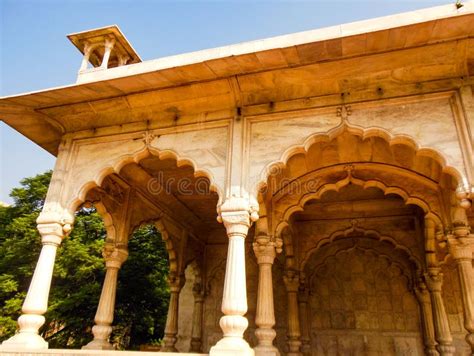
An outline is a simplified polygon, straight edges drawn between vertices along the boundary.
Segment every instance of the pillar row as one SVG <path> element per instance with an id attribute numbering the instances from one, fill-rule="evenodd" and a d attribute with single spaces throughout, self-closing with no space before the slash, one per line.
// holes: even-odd
<path id="1" fill-rule="evenodd" d="M 288 304 L 287 308 L 288 312 L 288 338 L 287 343 L 289 352 L 286 354 L 289 356 L 303 356 L 300 350 L 301 344 L 301 337 L 298 302 L 299 277 L 296 271 L 292 270 L 288 270 L 283 278 L 287 292 Z"/>
<path id="2" fill-rule="evenodd" d="M 61 243 L 63 238 L 70 232 L 71 228 L 70 224 L 64 224 L 56 222 L 38 224 L 37 228 L 42 238 L 42 247 L 38 261 L 22 308 L 22 315 L 18 318 L 19 332 L 9 339 L 2 343 L 0 350 L 11 350 L 44 349 L 48 349 L 48 344 L 39 334 L 39 329 L 45 322 L 45 317 L 43 316 L 47 310 L 49 294 L 52 279 L 57 248 Z"/>
<path id="3" fill-rule="evenodd" d="M 194 284 L 193 288 L 194 302 L 194 306 L 192 324 L 192 329 L 190 347 L 190 352 L 200 353 L 202 350 L 202 334 L 203 312 L 204 294 L 203 287 L 200 281 Z"/>
<path id="4" fill-rule="evenodd" d="M 112 323 L 114 318 L 114 314 L 118 274 L 119 269 L 128 257 L 128 252 L 125 246 L 118 247 L 111 244 L 106 244 L 103 251 L 103 255 L 105 260 L 106 272 L 101 294 L 96 314 L 94 319 L 95 323 L 92 329 L 94 339 L 82 348 L 84 349 L 99 350 L 109 350 L 113 349 L 113 345 L 109 343 L 109 338 L 112 332 Z"/>
<path id="5" fill-rule="evenodd" d="M 423 331 L 423 335 L 425 354 L 429 356 L 438 356 L 436 349 L 435 331 L 434 329 L 432 309 L 430 295 L 426 285 L 423 281 L 419 281 L 418 285 L 416 287 L 415 291 L 418 302 L 420 306 L 422 323 Z"/>
<path id="6" fill-rule="evenodd" d="M 430 267 L 425 275 L 426 284 L 430 293 L 435 333 L 435 337 L 437 344 L 436 348 L 441 356 L 450 356 L 454 355 L 455 348 L 452 344 L 452 338 L 449 326 L 448 319 L 445 309 L 441 293 L 442 289 L 443 276 L 438 267 Z"/>
<path id="7" fill-rule="evenodd" d="M 272 266 L 276 255 L 277 249 L 281 252 L 281 244 L 266 235 L 260 235 L 255 238 L 253 246 L 259 268 L 258 293 L 257 299 L 256 316 L 255 320 L 257 327 L 255 334 L 258 340 L 258 344 L 254 349 L 257 356 L 280 356 L 278 349 L 272 344 L 277 334 L 274 328 L 275 322 L 272 273 Z"/>
<path id="8" fill-rule="evenodd" d="M 174 274 L 170 274 L 168 281 L 170 289 L 170 299 L 169 303 L 167 319 L 165 327 L 163 342 L 164 342 L 164 346 L 162 347 L 161 351 L 166 352 L 177 352 L 175 345 L 177 341 L 178 327 L 179 303 L 179 298 L 180 292 L 183 286 L 185 281 L 183 276 L 178 276 Z"/>
<path id="9" fill-rule="evenodd" d="M 244 199 L 238 198 L 231 198 L 220 207 L 220 220 L 224 223 L 229 241 L 228 247 L 222 304 L 221 309 L 224 315 L 220 318 L 220 326 L 223 332 L 223 338 L 217 342 L 217 344 L 210 349 L 210 356 L 220 355 L 254 355 L 254 351 L 244 339 L 243 335 L 248 326 L 248 321 L 245 315 L 247 311 L 247 298 L 246 279 L 245 256 L 245 240 L 251 223 L 250 218 L 250 210 L 248 204 Z"/>

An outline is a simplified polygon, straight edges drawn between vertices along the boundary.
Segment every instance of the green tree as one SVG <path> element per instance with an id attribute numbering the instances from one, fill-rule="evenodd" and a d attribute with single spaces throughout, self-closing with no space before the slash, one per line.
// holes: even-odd
<path id="1" fill-rule="evenodd" d="M 91 330 L 105 272 L 103 259 L 101 253 L 106 234 L 101 218 L 94 209 L 82 209 L 76 213 L 76 220 L 71 235 L 65 239 L 58 251 L 46 320 L 41 332 L 52 348 L 78 348 L 91 340 Z M 140 344 L 159 341 L 163 335 L 169 296 L 169 292 L 166 281 L 168 273 L 168 263 L 165 247 L 158 232 L 151 226 L 145 226 L 136 230 L 129 242 L 129 258 L 120 271 L 117 295 L 116 315 L 112 337 L 113 342 L 120 348 L 137 349 Z M 15 204 L 7 207 L 0 206 L 0 341 L 12 336 L 16 329 L 16 321 L 21 312 L 21 306 L 31 279 L 41 247 L 40 237 L 36 229 L 36 220 L 42 208 L 51 176 L 51 171 L 31 178 L 27 178 L 21 181 L 21 187 L 13 189 L 11 195 Z"/>

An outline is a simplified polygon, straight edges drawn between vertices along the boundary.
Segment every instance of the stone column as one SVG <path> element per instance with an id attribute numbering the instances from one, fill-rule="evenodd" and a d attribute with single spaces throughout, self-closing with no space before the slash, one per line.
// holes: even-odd
<path id="1" fill-rule="evenodd" d="M 192 326 L 191 340 L 190 345 L 190 352 L 200 353 L 202 345 L 202 333 L 203 311 L 204 295 L 202 285 L 200 282 L 196 282 L 193 287 L 194 303 Z"/>
<path id="2" fill-rule="evenodd" d="M 301 337 L 299 315 L 298 300 L 299 278 L 297 272 L 293 270 L 288 270 L 283 278 L 286 287 L 288 300 L 288 304 L 287 308 L 288 312 L 288 341 L 287 341 L 289 352 L 286 354 L 289 356 L 301 356 L 302 354 L 300 351 L 301 341 L 300 339 Z"/>
<path id="3" fill-rule="evenodd" d="M 271 240 L 269 236 L 264 235 L 260 235 L 255 238 L 253 246 L 259 268 L 258 294 L 257 298 L 256 317 L 255 321 L 257 326 L 255 333 L 258 340 L 258 344 L 254 349 L 256 355 L 275 356 L 280 355 L 278 349 L 272 344 L 276 336 L 276 332 L 273 328 L 275 324 L 272 276 L 272 267 L 276 253 L 277 243 Z"/>
<path id="4" fill-rule="evenodd" d="M 100 68 L 103 69 L 107 69 L 110 56 L 113 48 L 115 44 L 115 40 L 111 39 L 107 39 L 105 40 L 104 49 L 104 55 L 101 64 Z"/>
<path id="5" fill-rule="evenodd" d="M 471 347 L 471 351 L 474 355 L 474 275 L 472 263 L 472 247 L 474 244 L 474 235 L 469 234 L 470 230 L 469 226 L 463 225 L 465 226 L 458 226 L 454 228 L 454 235 L 448 236 L 448 244 L 450 253 L 455 261 L 457 268 L 460 284 L 461 294 L 463 306 L 463 310 L 464 326 L 467 331 L 466 340 Z"/>
<path id="6" fill-rule="evenodd" d="M 179 295 L 182 288 L 184 284 L 184 278 L 171 274 L 170 274 L 169 278 L 170 294 L 170 298 L 167 319 L 165 327 L 163 342 L 165 343 L 161 351 L 166 352 L 177 352 L 175 345 L 177 341 L 178 325 L 179 301 Z"/>
<path id="7" fill-rule="evenodd" d="M 304 276 L 300 276 L 300 282 L 298 298 L 299 310 L 300 323 L 301 331 L 301 340 L 302 344 L 301 347 L 301 351 L 304 356 L 309 356 L 311 353 L 310 337 L 310 333 L 308 321 L 308 303 L 309 293 L 308 289 L 306 285 Z"/>
<path id="8" fill-rule="evenodd" d="M 254 351 L 244 339 L 243 334 L 248 326 L 248 321 L 245 316 L 247 309 L 246 275 L 245 264 L 245 241 L 250 225 L 250 215 L 248 207 L 242 199 L 234 198 L 225 203 L 221 207 L 220 218 L 226 229 L 229 241 L 224 284 L 222 306 L 222 311 L 224 315 L 220 320 L 220 325 L 223 332 L 223 337 L 210 351 L 210 356 L 219 355 L 254 355 Z"/>
<path id="9" fill-rule="evenodd" d="M 438 344 L 436 347 L 441 356 L 450 356 L 454 355 L 455 348 L 452 344 L 452 339 L 447 316 L 444 305 L 441 292 L 442 288 L 442 278 L 443 276 L 438 267 L 430 267 L 425 275 L 426 284 L 430 293 L 435 333 L 435 338 Z"/>
<path id="10" fill-rule="evenodd" d="M 18 318 L 19 329 L 19 333 L 2 343 L 0 350 L 44 349 L 48 349 L 48 344 L 39 334 L 39 328 L 45 323 L 45 319 L 43 315 L 47 310 L 48 300 L 55 260 L 57 249 L 61 243 L 63 238 L 70 232 L 71 227 L 68 223 L 64 225 L 58 222 L 38 224 L 37 228 L 42 238 L 42 247 L 38 261 L 24 302 L 22 308 L 22 315 Z"/>
<path id="11" fill-rule="evenodd" d="M 87 70 L 88 64 L 93 47 L 91 46 L 89 42 L 86 41 L 84 44 L 84 55 L 79 72 Z"/>
<path id="12" fill-rule="evenodd" d="M 112 324 L 114 316 L 114 311 L 115 307 L 118 272 L 122 264 L 124 263 L 128 256 L 128 252 L 125 246 L 121 247 L 114 246 L 113 244 L 106 244 L 104 248 L 103 255 L 105 260 L 106 272 L 101 294 L 95 317 L 95 324 L 92 329 L 94 339 L 86 345 L 82 347 L 83 349 L 98 350 L 113 350 L 113 345 L 109 343 L 109 338 L 112 332 Z"/>
<path id="13" fill-rule="evenodd" d="M 425 354 L 429 356 L 438 356 L 438 352 L 436 350 L 435 332 L 434 330 L 432 310 L 429 290 L 428 292 L 426 285 L 423 281 L 420 281 L 415 289 L 416 296 L 418 300 L 420 306 L 423 331 L 424 344 L 425 348 Z"/>

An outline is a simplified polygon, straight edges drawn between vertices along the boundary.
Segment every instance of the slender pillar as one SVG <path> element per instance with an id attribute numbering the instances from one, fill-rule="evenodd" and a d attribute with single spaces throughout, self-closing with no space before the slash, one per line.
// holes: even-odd
<path id="1" fill-rule="evenodd" d="M 81 72 L 87 70 L 88 64 L 93 47 L 87 42 L 85 42 L 84 47 L 84 55 L 79 72 Z"/>
<path id="2" fill-rule="evenodd" d="M 113 345 L 109 343 L 109 338 L 112 332 L 112 324 L 114 317 L 114 311 L 115 307 L 118 272 L 120 268 L 127 258 L 129 253 L 125 247 L 117 247 L 111 244 L 107 244 L 104 248 L 103 255 L 105 260 L 106 272 L 101 294 L 95 317 L 95 324 L 92 329 L 94 339 L 86 345 L 82 347 L 83 349 L 100 350 L 113 350 Z"/>
<path id="3" fill-rule="evenodd" d="M 271 240 L 269 236 L 264 235 L 260 235 L 256 237 L 253 247 L 257 260 L 259 268 L 258 294 L 257 298 L 256 317 L 255 321 L 257 326 L 255 333 L 258 340 L 258 344 L 254 349 L 256 355 L 261 356 L 276 356 L 280 355 L 278 349 L 272 344 L 276 336 L 276 332 L 273 328 L 275 324 L 272 273 L 272 267 L 276 254 L 276 242 Z"/>
<path id="4" fill-rule="evenodd" d="M 444 305 L 441 292 L 442 288 L 442 280 L 443 276 L 440 272 L 440 268 L 434 267 L 430 267 L 425 275 L 426 284 L 430 293 L 435 333 L 435 338 L 438 344 L 436 347 L 441 356 L 450 356 L 454 355 L 455 348 L 452 344 L 452 339 L 447 316 Z"/>
<path id="5" fill-rule="evenodd" d="M 472 247 L 474 244 L 474 235 L 470 234 L 470 230 L 469 226 L 464 225 L 455 227 L 453 233 L 455 234 L 448 237 L 448 244 L 450 253 L 455 261 L 459 278 L 463 308 L 464 326 L 467 332 L 466 339 L 467 343 L 470 345 L 472 354 L 474 354 L 474 275 L 472 263 Z"/>
<path id="6" fill-rule="evenodd" d="M 202 352 L 202 331 L 203 313 L 204 293 L 202 285 L 200 281 L 196 281 L 193 287 L 194 303 L 192 326 L 191 340 L 190 345 L 190 352 L 198 353 Z"/>
<path id="7" fill-rule="evenodd" d="M 245 210 L 245 203 L 242 199 L 234 198 L 228 201 L 221 207 L 220 218 L 226 229 L 229 241 L 222 304 L 222 311 L 224 315 L 220 320 L 220 325 L 223 332 L 223 337 L 210 351 L 210 356 L 221 355 L 254 355 L 254 351 L 244 339 L 243 334 L 248 326 L 248 321 L 245 316 L 247 309 L 246 275 L 245 266 L 245 241 L 250 225 L 250 216 L 249 209 Z"/>
<path id="8" fill-rule="evenodd" d="M 300 282 L 298 298 L 299 312 L 301 332 L 301 341 L 302 343 L 301 347 L 301 351 L 304 356 L 308 356 L 311 354 L 310 335 L 309 331 L 308 314 L 308 304 L 309 292 L 307 287 L 305 283 L 305 278 L 300 276 Z"/>
<path id="9" fill-rule="evenodd" d="M 423 335 L 425 350 L 425 354 L 429 356 L 437 356 L 435 336 L 433 321 L 432 309 L 429 290 L 428 292 L 426 285 L 423 281 L 420 281 L 417 286 L 415 290 L 416 296 L 420 305 L 422 322 L 423 331 Z"/>
<path id="10" fill-rule="evenodd" d="M 289 352 L 286 354 L 289 356 L 301 356 L 300 348 L 302 343 L 300 339 L 301 337 L 299 315 L 298 300 L 299 278 L 297 273 L 293 270 L 288 270 L 285 276 L 283 277 L 287 292 L 288 302 L 287 311 L 288 309 L 288 339 L 287 343 Z"/>
<path id="11" fill-rule="evenodd" d="M 44 349 L 48 349 L 48 344 L 39 334 L 39 328 L 45 323 L 45 319 L 43 315 L 47 310 L 48 300 L 55 260 L 57 249 L 61 243 L 63 238 L 71 229 L 69 224 L 63 225 L 57 222 L 37 224 L 39 232 L 42 237 L 42 247 L 38 261 L 29 287 L 28 292 L 22 307 L 22 315 L 18 318 L 19 329 L 19 333 L 2 343 L 0 350 Z"/>
<path id="12" fill-rule="evenodd" d="M 105 69 L 109 68 L 108 67 L 108 63 L 110 58 L 111 52 L 115 44 L 115 41 L 112 39 L 106 39 L 105 41 L 104 50 L 104 54 L 100 68 Z"/>
<path id="13" fill-rule="evenodd" d="M 166 352 L 177 352 L 175 345 L 177 341 L 178 325 L 179 301 L 179 295 L 182 288 L 184 284 L 184 279 L 185 278 L 170 274 L 169 278 L 170 294 L 170 298 L 167 319 L 165 327 L 163 342 L 165 343 L 161 351 Z"/>

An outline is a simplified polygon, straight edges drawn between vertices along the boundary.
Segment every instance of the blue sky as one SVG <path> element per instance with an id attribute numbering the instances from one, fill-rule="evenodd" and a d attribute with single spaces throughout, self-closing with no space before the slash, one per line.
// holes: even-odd
<path id="1" fill-rule="evenodd" d="M 113 24 L 118 25 L 144 60 L 208 48 L 334 25 L 455 2 L 446 0 L 398 1 L 385 0 L 359 1 L 328 0 L 284 1 L 223 1 L 93 0 L 0 0 L 0 96 L 15 94 L 73 83 L 81 60 L 81 55 L 65 36 L 70 33 Z M 23 178 L 37 174 L 53 167 L 54 157 L 4 124 L 0 121 L 0 201 L 11 203 L 9 192 Z"/>

